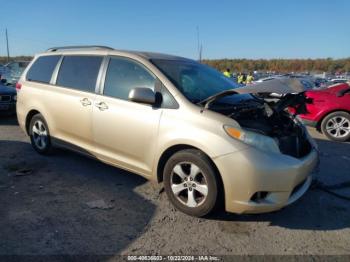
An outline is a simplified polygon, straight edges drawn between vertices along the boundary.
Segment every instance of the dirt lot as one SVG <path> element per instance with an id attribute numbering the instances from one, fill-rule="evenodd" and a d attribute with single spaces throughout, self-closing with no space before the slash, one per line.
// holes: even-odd
<path id="1" fill-rule="evenodd" d="M 274 213 L 259 215 L 235 215 L 222 212 L 208 219 L 199 219 L 187 216 L 173 209 L 167 200 L 166 195 L 160 192 L 160 188 L 135 175 L 67 151 L 59 150 L 51 157 L 44 157 L 37 154 L 32 150 L 28 139 L 19 128 L 15 119 L 1 117 L 0 125 L 0 254 L 33 254 L 37 255 L 64 254 L 104 254 L 110 256 L 121 254 L 174 254 L 178 255 L 185 254 L 197 255 L 209 254 L 350 254 L 350 202 L 336 197 L 316 188 L 310 190 L 303 198 L 293 205 Z M 350 197 L 350 144 L 326 141 L 320 135 L 313 131 L 321 150 L 321 163 L 320 170 L 316 175 L 317 179 L 328 185 L 333 191 Z"/>

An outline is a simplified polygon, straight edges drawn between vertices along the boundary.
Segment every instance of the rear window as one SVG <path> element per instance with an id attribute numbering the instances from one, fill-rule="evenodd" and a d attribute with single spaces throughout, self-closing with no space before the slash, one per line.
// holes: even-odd
<path id="1" fill-rule="evenodd" d="M 31 67 L 28 72 L 26 77 L 28 81 L 35 81 L 45 83 L 49 83 L 51 79 L 52 74 L 60 58 L 60 56 L 43 56 L 36 59 L 36 60 Z"/>
<path id="2" fill-rule="evenodd" d="M 57 79 L 56 84 L 60 86 L 67 87 L 83 91 L 94 92 L 96 84 L 98 74 L 102 60 L 102 56 L 65 56 L 60 67 Z"/>

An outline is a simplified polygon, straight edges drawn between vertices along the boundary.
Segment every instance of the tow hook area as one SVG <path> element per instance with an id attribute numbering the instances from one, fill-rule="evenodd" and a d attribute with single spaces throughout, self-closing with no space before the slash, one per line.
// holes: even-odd
<path id="1" fill-rule="evenodd" d="M 261 191 L 254 193 L 250 200 L 254 202 L 259 203 L 263 202 L 266 198 L 268 196 L 269 192 L 265 191 Z"/>

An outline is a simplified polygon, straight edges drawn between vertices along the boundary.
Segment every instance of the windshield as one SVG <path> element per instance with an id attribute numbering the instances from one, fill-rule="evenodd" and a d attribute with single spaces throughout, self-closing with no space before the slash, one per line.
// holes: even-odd
<path id="1" fill-rule="evenodd" d="M 189 60 L 176 60 L 154 59 L 150 61 L 164 73 L 183 95 L 192 102 L 196 103 L 205 99 L 213 95 L 229 89 L 238 88 L 237 84 L 216 70 L 208 66 Z"/>

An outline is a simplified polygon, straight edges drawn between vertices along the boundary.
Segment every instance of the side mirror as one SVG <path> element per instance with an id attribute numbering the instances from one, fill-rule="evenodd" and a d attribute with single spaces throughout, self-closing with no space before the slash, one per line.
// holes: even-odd
<path id="1" fill-rule="evenodd" d="M 137 88 L 133 88 L 129 93 L 128 99 L 131 101 L 135 102 L 148 104 L 152 105 L 155 104 L 156 100 L 156 96 L 152 89 L 148 88 L 139 87 Z"/>

